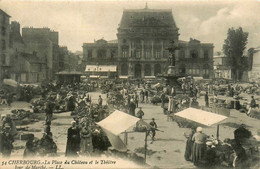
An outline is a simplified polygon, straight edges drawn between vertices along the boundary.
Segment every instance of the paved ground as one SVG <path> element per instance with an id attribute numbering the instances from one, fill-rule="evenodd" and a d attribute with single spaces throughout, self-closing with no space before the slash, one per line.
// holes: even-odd
<path id="1" fill-rule="evenodd" d="M 155 151 L 155 153 L 147 156 L 147 163 L 152 166 L 157 166 L 161 168 L 194 168 L 193 164 L 184 160 L 185 139 L 183 133 L 189 129 L 183 128 L 179 128 L 176 122 L 168 121 L 159 105 L 144 104 L 140 104 L 140 105 L 145 113 L 144 118 L 145 122 L 150 122 L 152 117 L 154 117 L 159 129 L 165 132 L 156 132 L 156 141 L 151 144 L 148 140 L 148 149 Z M 260 130 L 260 125 L 259 120 L 251 118 L 234 110 L 231 110 L 231 114 L 229 118 L 223 121 L 220 126 L 220 139 L 223 140 L 226 138 L 233 138 L 233 133 L 234 129 L 231 124 L 241 124 L 243 123 L 247 125 L 254 135 L 259 128 Z M 53 120 L 52 125 L 52 129 L 54 140 L 58 146 L 58 153 L 60 156 L 64 156 L 65 149 L 66 145 L 67 130 L 70 125 L 70 122 L 72 119 L 69 112 L 58 114 L 54 115 L 55 120 Z M 128 148 L 133 151 L 137 148 L 144 147 L 144 143 L 145 133 L 132 133 L 128 135 Z M 39 139 L 42 135 L 43 120 L 30 125 L 29 126 L 29 131 L 33 132 Z M 18 140 L 14 142 L 15 149 L 13 155 L 21 156 L 23 153 L 23 149 L 26 142 Z M 204 132 L 209 135 L 216 135 L 216 126 L 212 126 L 204 129 Z M 12 108 L 17 108 L 28 107 L 29 104 L 22 102 L 15 102 L 12 106 Z M 94 102 L 97 100 L 99 93 L 91 93 L 91 97 Z M 1 106 L 0 111 L 2 113 L 10 110 L 10 108 Z M 103 104 L 107 104 L 106 103 L 105 95 L 101 95 L 104 100 Z M 203 98 L 202 97 L 199 99 L 200 105 L 204 105 L 202 104 Z M 123 138 L 123 134 L 119 137 Z"/>

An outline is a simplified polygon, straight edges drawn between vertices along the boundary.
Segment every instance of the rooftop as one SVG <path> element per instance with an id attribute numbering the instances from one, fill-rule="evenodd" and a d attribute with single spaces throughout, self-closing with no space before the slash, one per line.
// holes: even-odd
<path id="1" fill-rule="evenodd" d="M 8 17 L 12 17 L 6 13 L 6 12 L 1 9 L 0 8 L 0 13 Z"/>

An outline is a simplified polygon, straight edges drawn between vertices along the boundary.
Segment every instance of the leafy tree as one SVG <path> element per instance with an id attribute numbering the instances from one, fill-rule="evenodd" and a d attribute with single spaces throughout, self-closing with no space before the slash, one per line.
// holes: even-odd
<path id="1" fill-rule="evenodd" d="M 242 28 L 240 26 L 238 29 L 234 29 L 233 27 L 228 29 L 227 38 L 224 42 L 223 49 L 224 54 L 228 57 L 228 63 L 231 67 L 231 71 L 233 79 L 236 80 L 240 80 L 242 76 L 243 71 L 247 70 L 248 68 L 248 66 L 247 61 L 245 57 L 243 57 L 243 53 L 246 48 L 246 47 L 248 40 L 248 32 L 244 32 Z"/>

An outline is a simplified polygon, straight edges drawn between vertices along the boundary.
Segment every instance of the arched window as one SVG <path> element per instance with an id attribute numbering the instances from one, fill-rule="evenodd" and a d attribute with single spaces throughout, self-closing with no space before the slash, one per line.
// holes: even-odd
<path id="1" fill-rule="evenodd" d="M 161 74 L 161 65 L 159 64 L 155 64 L 154 67 L 154 75 L 157 76 L 159 74 Z"/>
<path id="2" fill-rule="evenodd" d="M 141 78 L 141 72 L 142 68 L 140 64 L 136 64 L 135 67 L 135 77 L 137 78 Z"/>
<path id="3" fill-rule="evenodd" d="M 121 75 L 125 76 L 128 75 L 128 65 L 125 63 L 121 65 Z"/>
<path id="4" fill-rule="evenodd" d="M 196 50 L 191 50 L 190 53 L 190 57 L 194 59 L 198 58 L 198 51 Z"/>
<path id="5" fill-rule="evenodd" d="M 97 52 L 97 57 L 100 58 L 105 58 L 106 56 L 106 50 L 102 49 L 99 49 Z"/>
<path id="6" fill-rule="evenodd" d="M 150 64 L 146 64 L 144 68 L 145 70 L 144 69 L 145 73 L 144 71 L 145 74 L 143 75 L 147 76 L 151 76 L 151 65 Z"/>

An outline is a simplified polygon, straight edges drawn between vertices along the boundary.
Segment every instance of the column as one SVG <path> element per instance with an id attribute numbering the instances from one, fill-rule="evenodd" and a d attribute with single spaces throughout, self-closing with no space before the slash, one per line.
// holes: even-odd
<path id="1" fill-rule="evenodd" d="M 118 57 L 121 58 L 122 56 L 121 42 L 123 40 L 119 39 L 118 44 Z"/>
<path id="2" fill-rule="evenodd" d="M 142 53 L 141 57 L 144 58 L 144 40 L 142 40 Z"/>
<path id="3" fill-rule="evenodd" d="M 164 49 L 163 40 L 161 41 L 162 47 L 162 56 L 164 59 Z"/>
<path id="4" fill-rule="evenodd" d="M 185 58 L 190 58 L 190 53 L 189 48 L 186 48 L 185 53 Z"/>
<path id="5" fill-rule="evenodd" d="M 204 52 L 202 48 L 200 48 L 199 51 L 199 58 L 204 58 Z"/>
<path id="6" fill-rule="evenodd" d="M 131 40 L 129 40 L 129 57 L 131 58 L 132 57 L 131 52 Z"/>
<path id="7" fill-rule="evenodd" d="M 142 63 L 141 66 L 141 78 L 144 78 L 144 63 Z"/>
<path id="8" fill-rule="evenodd" d="M 152 41 L 152 58 L 154 58 L 154 52 L 153 43 L 153 39 Z"/>
<path id="9" fill-rule="evenodd" d="M 154 76 L 154 64 L 151 64 L 151 76 Z"/>

